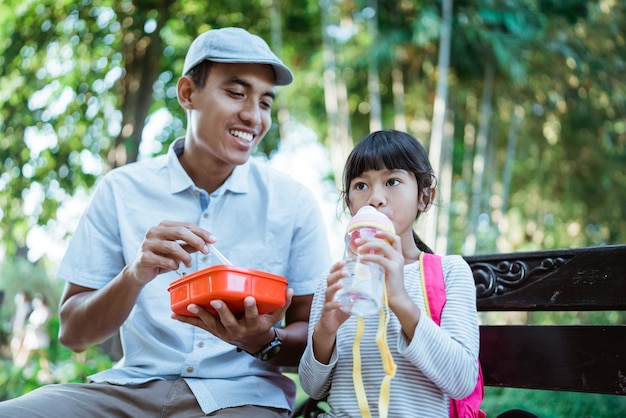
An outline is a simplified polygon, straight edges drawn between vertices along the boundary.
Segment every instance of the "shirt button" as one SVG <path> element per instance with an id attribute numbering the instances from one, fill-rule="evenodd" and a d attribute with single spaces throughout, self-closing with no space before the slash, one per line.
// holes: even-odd
<path id="1" fill-rule="evenodd" d="M 193 367 L 189 367 L 186 369 L 188 373 L 192 373 L 194 371 Z"/>
<path id="2" fill-rule="evenodd" d="M 206 213 L 202 213 L 204 214 L 202 215 L 204 219 L 208 218 L 209 214 L 205 212 Z"/>
<path id="3" fill-rule="evenodd" d="M 207 256 L 203 256 L 202 258 L 201 256 L 201 260 L 204 264 L 205 263 L 208 261 L 208 257 Z"/>
<path id="4" fill-rule="evenodd" d="M 204 347 L 204 343 L 203 342 L 199 342 L 198 345 L 199 349 L 200 348 Z"/>

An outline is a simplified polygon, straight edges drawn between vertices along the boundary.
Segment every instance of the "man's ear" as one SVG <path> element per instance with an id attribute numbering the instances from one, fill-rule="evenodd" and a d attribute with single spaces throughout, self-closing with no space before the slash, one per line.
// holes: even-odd
<path id="1" fill-rule="evenodd" d="M 421 193 L 419 197 L 418 208 L 419 212 L 426 212 L 430 209 L 433 204 L 436 194 L 436 188 L 431 187 Z"/>
<path id="2" fill-rule="evenodd" d="M 192 94 L 195 89 L 195 85 L 191 79 L 187 76 L 183 76 L 178 80 L 177 87 L 177 97 L 180 104 L 185 110 L 189 110 L 193 108 L 192 98 Z"/>

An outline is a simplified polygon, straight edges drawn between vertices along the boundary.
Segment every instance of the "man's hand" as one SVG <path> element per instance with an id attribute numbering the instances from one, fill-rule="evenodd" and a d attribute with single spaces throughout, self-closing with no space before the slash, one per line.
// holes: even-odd
<path id="1" fill-rule="evenodd" d="M 272 312 L 265 314 L 259 314 L 255 299 L 251 296 L 244 298 L 245 315 L 234 315 L 222 300 L 213 300 L 209 303 L 218 314 L 214 316 L 201 306 L 192 303 L 186 308 L 198 317 L 193 317 L 173 314 L 172 318 L 204 329 L 221 339 L 251 353 L 259 352 L 274 336 L 271 328 L 284 317 L 291 303 L 293 296 L 293 289 L 286 289 L 286 302 L 284 306 Z"/>
<path id="2" fill-rule="evenodd" d="M 209 252 L 206 243 L 215 243 L 215 238 L 207 231 L 194 224 L 170 221 L 163 221 L 157 225 L 148 230 L 138 252 L 136 259 L 127 266 L 129 274 L 139 283 L 144 285 L 162 273 L 178 269 L 181 262 L 187 267 L 191 267 L 191 254 L 198 251 L 204 254 Z"/>
<path id="3" fill-rule="evenodd" d="M 207 254 L 206 244 L 215 242 L 214 237 L 207 231 L 194 224 L 168 221 L 164 221 L 148 230 L 134 261 L 126 266 L 117 276 L 101 289 L 86 288 L 67 282 L 60 303 L 60 323 L 59 338 L 62 343 L 76 352 L 82 351 L 91 345 L 101 342 L 115 333 L 126 319 L 133 308 L 139 294 L 145 285 L 161 273 L 178 269 L 181 262 L 188 266 L 191 265 L 191 253 L 198 251 Z"/>

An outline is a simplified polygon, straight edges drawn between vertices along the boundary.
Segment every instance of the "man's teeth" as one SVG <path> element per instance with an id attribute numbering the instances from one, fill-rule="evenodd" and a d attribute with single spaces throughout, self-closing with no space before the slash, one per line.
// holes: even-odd
<path id="1" fill-rule="evenodd" d="M 253 136 L 252 134 L 239 131 L 231 130 L 230 133 L 231 134 L 245 141 L 250 142 L 252 141 L 254 137 Z"/>

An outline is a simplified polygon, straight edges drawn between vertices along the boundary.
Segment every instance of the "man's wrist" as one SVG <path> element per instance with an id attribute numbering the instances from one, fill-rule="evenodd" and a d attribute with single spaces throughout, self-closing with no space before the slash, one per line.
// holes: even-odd
<path id="1" fill-rule="evenodd" d="M 260 349 L 256 352 L 251 352 L 241 348 L 237 347 L 238 352 L 244 351 L 250 355 L 258 359 L 263 361 L 267 361 L 274 357 L 280 350 L 282 346 L 282 342 L 279 337 L 278 333 L 275 327 L 271 327 L 272 332 L 273 336 L 271 340 Z"/>

